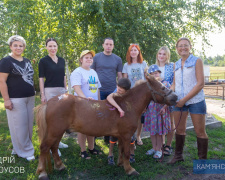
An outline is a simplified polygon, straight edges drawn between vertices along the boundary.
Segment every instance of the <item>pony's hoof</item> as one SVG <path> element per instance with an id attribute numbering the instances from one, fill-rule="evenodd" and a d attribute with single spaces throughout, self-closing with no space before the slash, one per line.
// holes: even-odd
<path id="1" fill-rule="evenodd" d="M 133 171 L 130 175 L 134 176 L 138 176 L 140 174 L 136 171 L 137 170 Z"/>
<path id="2" fill-rule="evenodd" d="M 54 169 L 60 171 L 62 171 L 66 169 L 65 165 L 63 164 L 62 163 L 60 167 L 56 167 L 54 164 Z"/>
<path id="3" fill-rule="evenodd" d="M 40 180 L 49 180 L 48 176 L 44 176 L 40 178 L 38 179 Z"/>
<path id="4" fill-rule="evenodd" d="M 139 174 L 134 168 L 130 169 L 130 172 L 129 170 L 127 174 L 130 176 L 132 175 L 133 176 L 138 176 Z"/>
<path id="5" fill-rule="evenodd" d="M 47 173 L 41 173 L 39 176 L 39 180 L 49 180 L 48 175 L 47 177 Z"/>

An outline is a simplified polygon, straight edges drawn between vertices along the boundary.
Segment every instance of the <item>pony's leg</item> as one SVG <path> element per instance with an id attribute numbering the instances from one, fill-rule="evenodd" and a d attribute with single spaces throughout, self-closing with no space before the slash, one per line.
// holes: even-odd
<path id="1" fill-rule="evenodd" d="M 61 139 L 61 137 L 59 137 L 51 147 L 52 154 L 54 161 L 54 169 L 58 170 L 60 171 L 65 169 L 65 166 L 61 160 L 58 154 L 58 146 Z"/>
<path id="2" fill-rule="evenodd" d="M 122 142 L 119 138 L 118 143 L 118 160 L 117 165 L 119 166 L 123 166 L 123 149 Z"/>
<path id="3" fill-rule="evenodd" d="M 131 138 L 127 138 L 123 140 L 123 143 L 122 141 L 124 148 L 123 146 L 124 150 L 124 156 L 123 165 L 125 170 L 128 175 L 139 175 L 139 173 L 133 168 L 131 166 L 129 161 L 130 157 L 130 142 Z"/>
<path id="4" fill-rule="evenodd" d="M 41 153 L 39 159 L 38 167 L 36 173 L 39 174 L 39 179 L 48 179 L 48 175 L 47 174 L 45 165 L 45 161 L 47 158 L 46 159 L 46 154 Z"/>
<path id="5" fill-rule="evenodd" d="M 38 167 L 36 173 L 39 174 L 40 174 L 39 177 L 40 180 L 47 180 L 48 178 L 46 170 L 46 162 L 47 162 L 50 172 L 52 168 L 51 166 L 50 155 L 48 143 L 44 142 L 42 144 L 41 142 L 40 150 L 40 154 Z"/>

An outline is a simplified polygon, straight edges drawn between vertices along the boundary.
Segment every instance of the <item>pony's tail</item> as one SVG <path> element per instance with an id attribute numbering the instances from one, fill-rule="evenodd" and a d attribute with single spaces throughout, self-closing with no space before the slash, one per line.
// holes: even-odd
<path id="1" fill-rule="evenodd" d="M 45 138 L 47 131 L 46 114 L 46 112 L 47 104 L 42 105 L 42 104 L 34 108 L 35 116 L 36 116 L 36 120 L 38 128 L 38 132 L 39 140 L 42 144 L 44 138 Z M 49 150 L 45 158 L 45 162 L 44 162 L 47 169 L 47 172 L 52 172 L 52 168 L 51 161 L 50 152 Z M 39 174 L 40 173 L 40 169 L 37 169 L 37 173 Z"/>
<path id="2" fill-rule="evenodd" d="M 44 138 L 46 135 L 47 126 L 46 119 L 46 112 L 47 104 L 42 105 L 42 104 L 34 108 L 34 111 L 36 115 L 36 120 L 38 127 L 38 133 L 40 142 L 42 142 Z"/>

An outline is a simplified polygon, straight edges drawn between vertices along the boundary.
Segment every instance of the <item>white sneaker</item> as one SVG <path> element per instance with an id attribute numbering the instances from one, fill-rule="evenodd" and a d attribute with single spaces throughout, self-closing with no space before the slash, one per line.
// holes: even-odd
<path id="1" fill-rule="evenodd" d="M 11 153 L 12 155 L 16 155 L 17 154 L 14 150 L 14 148 Z"/>
<path id="2" fill-rule="evenodd" d="M 58 148 L 58 153 L 59 157 L 61 157 L 61 153 L 59 149 Z M 51 155 L 52 153 L 52 151 L 50 150 Z"/>
<path id="3" fill-rule="evenodd" d="M 35 157 L 34 156 L 30 156 L 30 157 L 25 158 L 29 161 L 35 160 Z"/>
<path id="4" fill-rule="evenodd" d="M 59 148 L 68 148 L 68 145 L 61 142 L 59 144 Z"/>

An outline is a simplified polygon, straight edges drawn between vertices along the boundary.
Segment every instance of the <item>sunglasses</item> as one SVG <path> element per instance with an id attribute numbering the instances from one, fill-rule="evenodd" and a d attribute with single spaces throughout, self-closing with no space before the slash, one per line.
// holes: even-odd
<path id="1" fill-rule="evenodd" d="M 139 47 L 139 44 L 137 43 L 131 43 L 130 46 L 133 45 L 138 45 Z"/>

